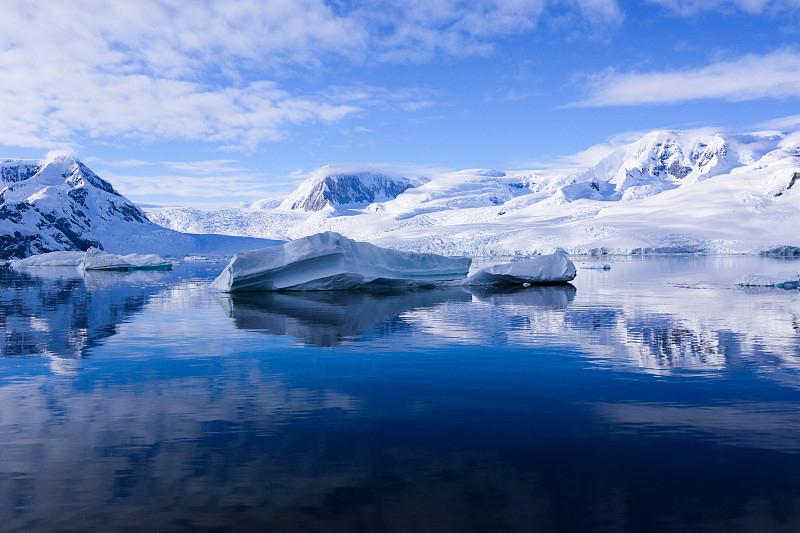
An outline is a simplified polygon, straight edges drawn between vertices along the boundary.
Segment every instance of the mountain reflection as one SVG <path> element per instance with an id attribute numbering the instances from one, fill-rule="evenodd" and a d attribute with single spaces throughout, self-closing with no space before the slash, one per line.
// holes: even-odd
<path id="1" fill-rule="evenodd" d="M 103 340 L 117 334 L 119 324 L 142 311 L 150 295 L 161 289 L 154 283 L 163 278 L 163 274 L 155 272 L 114 273 L 110 272 L 80 272 L 73 268 L 42 268 L 21 272 L 3 271 L 0 280 L 0 324 L 4 331 L 2 342 L 2 355 L 6 357 L 33 355 L 44 355 L 59 359 L 75 359 L 83 357 L 89 349 L 100 344 Z M 54 369 L 69 370 L 73 365 L 65 361 L 55 361 Z"/>

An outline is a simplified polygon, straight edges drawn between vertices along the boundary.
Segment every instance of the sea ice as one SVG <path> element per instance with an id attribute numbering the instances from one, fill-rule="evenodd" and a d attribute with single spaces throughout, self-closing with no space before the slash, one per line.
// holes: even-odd
<path id="1" fill-rule="evenodd" d="M 96 248 L 90 248 L 85 253 L 82 263 L 79 266 L 84 270 L 111 270 L 120 271 L 143 270 L 168 270 L 172 268 L 172 262 L 154 254 L 138 254 L 118 255 L 105 252 Z"/>
<path id="2" fill-rule="evenodd" d="M 466 279 L 463 284 L 467 286 L 503 286 L 566 283 L 574 279 L 576 275 L 576 268 L 564 250 L 558 249 L 554 254 L 536 256 L 526 260 L 490 266 L 477 271 Z"/>
<path id="3" fill-rule="evenodd" d="M 392 288 L 429 286 L 466 278 L 472 260 L 465 257 L 447 257 L 433 254 L 404 252 L 355 241 L 334 232 L 325 232 L 287 242 L 283 245 L 237 254 L 212 284 L 212 288 L 227 292 L 251 291 L 308 290 L 334 290 L 368 288 Z"/>
<path id="4" fill-rule="evenodd" d="M 737 285 L 741 287 L 752 287 L 777 288 L 790 290 L 795 289 L 800 289 L 800 274 L 790 273 L 780 273 L 772 276 L 760 275 L 749 275 L 740 280 Z"/>

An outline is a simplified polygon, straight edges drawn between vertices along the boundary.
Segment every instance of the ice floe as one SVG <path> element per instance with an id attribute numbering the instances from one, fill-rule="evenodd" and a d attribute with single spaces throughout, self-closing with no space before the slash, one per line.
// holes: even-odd
<path id="1" fill-rule="evenodd" d="M 579 268 L 591 270 L 596 270 L 607 271 L 611 269 L 611 266 L 608 264 L 586 264 L 588 265 L 583 265 Z"/>
<path id="2" fill-rule="evenodd" d="M 576 278 L 576 269 L 574 264 L 569 258 L 565 250 L 559 250 L 552 254 L 536 256 L 526 260 L 490 266 L 479 270 L 468 277 L 463 284 L 467 286 L 505 286 L 566 283 Z"/>
<path id="3" fill-rule="evenodd" d="M 790 290 L 795 289 L 800 289 L 800 273 L 781 273 L 774 275 L 747 275 L 736 284 L 741 287 L 770 288 L 777 288 Z"/>

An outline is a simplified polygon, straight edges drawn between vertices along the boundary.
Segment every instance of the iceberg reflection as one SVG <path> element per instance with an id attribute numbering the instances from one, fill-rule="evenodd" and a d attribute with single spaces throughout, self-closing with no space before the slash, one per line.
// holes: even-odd
<path id="1" fill-rule="evenodd" d="M 231 318 L 236 328 L 253 331 L 259 331 L 275 335 L 289 335 L 309 345 L 327 347 L 335 346 L 350 338 L 368 330 L 376 324 L 396 318 L 409 311 L 424 308 L 433 308 L 447 302 L 469 302 L 469 294 L 459 289 L 435 289 L 403 292 L 375 293 L 364 291 L 345 291 L 282 293 L 273 292 L 220 294 L 216 296 Z M 385 332 L 389 336 L 392 330 Z"/>

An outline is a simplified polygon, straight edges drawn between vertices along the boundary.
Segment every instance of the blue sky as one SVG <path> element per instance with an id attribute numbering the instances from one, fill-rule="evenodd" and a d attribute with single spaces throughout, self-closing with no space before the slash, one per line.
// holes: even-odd
<path id="1" fill-rule="evenodd" d="M 738 130 L 764 127 L 768 121 L 800 115 L 800 0 L 654 0 L 634 3 L 611 0 L 365 0 L 360 2 L 304 0 L 178 2 L 169 0 L 106 3 L 96 0 L 69 0 L 62 2 L 0 1 L 0 113 L 5 128 L 0 132 L 0 155 L 11 157 L 40 157 L 56 147 L 70 149 L 136 202 L 170 204 L 229 205 L 288 192 L 309 171 L 326 163 L 432 168 L 522 168 L 586 162 L 587 157 L 571 156 L 593 145 L 612 143 L 621 134 L 659 128 L 715 127 Z M 800 122 L 790 118 L 766 126 L 793 128 Z"/>

